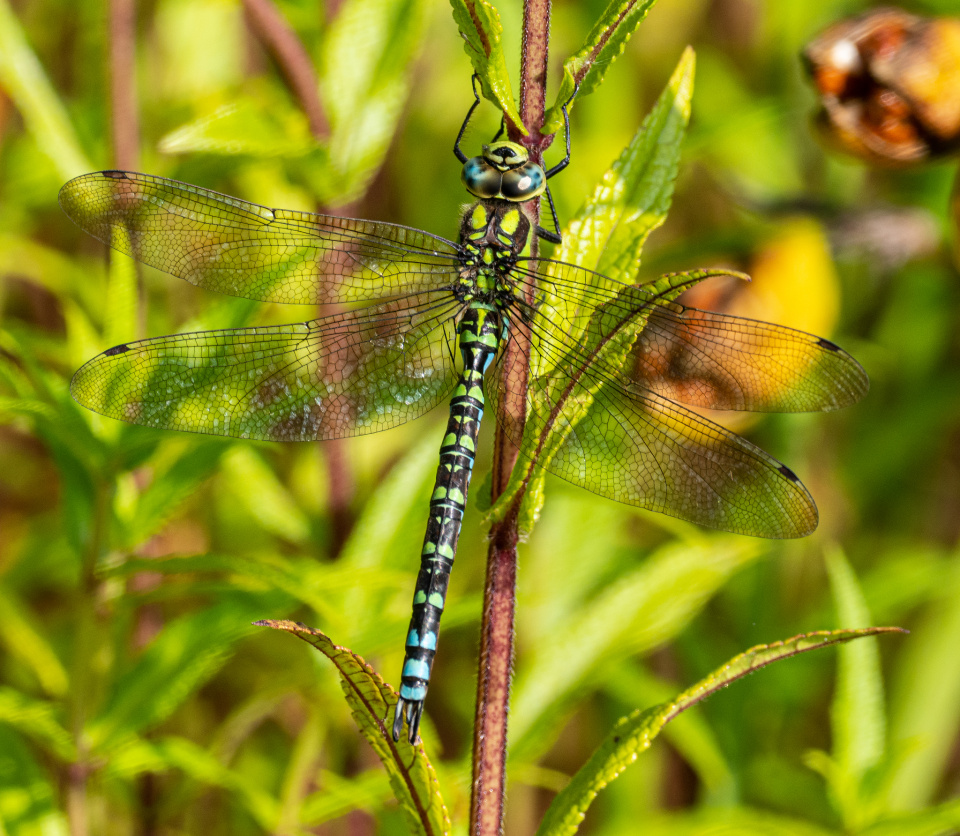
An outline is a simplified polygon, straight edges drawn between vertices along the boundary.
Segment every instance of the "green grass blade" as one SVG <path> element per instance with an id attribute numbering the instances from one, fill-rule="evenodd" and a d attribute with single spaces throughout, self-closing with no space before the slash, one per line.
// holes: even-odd
<path id="1" fill-rule="evenodd" d="M 503 113 L 507 121 L 525 135 L 529 133 L 521 120 L 513 95 L 501 41 L 502 29 L 499 14 L 495 8 L 484 0 L 451 0 L 454 19 L 464 40 L 464 47 L 474 69 L 480 78 L 484 96 Z"/>
<path id="2" fill-rule="evenodd" d="M 248 517 L 256 520 L 263 529 L 293 543 L 303 543 L 310 538 L 310 522 L 306 514 L 297 504 L 287 488 L 254 448 L 248 445 L 236 445 L 231 448 L 222 461 L 222 474 L 226 479 L 230 492 L 236 496 L 238 509 L 244 511 Z"/>
<path id="3" fill-rule="evenodd" d="M 328 821 L 338 818 L 355 809 L 368 809 L 377 807 L 392 796 L 388 774 L 376 767 L 349 779 L 325 770 L 321 775 L 318 782 L 323 786 L 323 790 L 312 794 L 305 800 L 301 810 L 301 822 L 306 827 L 316 827 Z"/>
<path id="4" fill-rule="evenodd" d="M 562 83 L 555 102 L 545 117 L 544 133 L 553 133 L 563 127 L 561 107 L 573 94 L 576 84 L 580 85 L 576 95 L 587 95 L 599 86 L 607 70 L 622 53 L 628 40 L 644 19 L 656 0 L 612 0 L 602 13 L 588 34 L 579 50 L 564 62 Z"/>
<path id="5" fill-rule="evenodd" d="M 68 675 L 58 656 L 40 627 L 12 594 L 0 587 L 0 645 L 9 659 L 17 659 L 19 663 L 31 670 L 45 693 L 51 696 L 64 696 L 69 686 Z"/>
<path id="6" fill-rule="evenodd" d="M 311 136 L 305 114 L 290 104 L 289 99 L 267 91 L 267 100 L 262 102 L 248 97 L 239 97 L 228 105 L 224 105 L 169 132 L 157 143 L 161 152 L 171 154 L 204 153 L 227 155 L 248 155 L 262 159 L 274 157 L 300 158 L 318 149 L 318 142 Z"/>
<path id="7" fill-rule="evenodd" d="M 0 83 L 15 103 L 37 144 L 53 163 L 61 179 L 67 180 L 91 169 L 91 165 L 80 147 L 66 112 L 36 56 L 30 47 L 20 24 L 6 0 L 0 0 Z"/>
<path id="8" fill-rule="evenodd" d="M 230 448 L 224 443 L 172 437 L 158 449 L 158 454 L 149 461 L 155 472 L 153 480 L 142 493 L 126 494 L 128 507 L 124 507 L 124 491 L 118 492 L 116 513 L 118 520 L 123 520 L 124 530 L 120 547 L 125 550 L 132 550 L 155 535 L 179 509 L 217 469 L 221 457 Z"/>
<path id="9" fill-rule="evenodd" d="M 103 755 L 127 741 L 130 736 L 150 728 L 166 718 L 219 670 L 233 652 L 235 643 L 252 632 L 250 621 L 270 605 L 263 595 L 247 596 L 237 594 L 213 607 L 184 616 L 166 625 L 128 671 L 114 680 L 112 692 L 99 714 L 87 728 L 91 749 Z"/>
<path id="10" fill-rule="evenodd" d="M 868 828 L 858 831 L 858 836 L 953 836 L 960 831 L 960 800 L 954 799 L 942 804 L 900 816 L 893 817 Z"/>
<path id="11" fill-rule="evenodd" d="M 62 762 L 70 762 L 77 756 L 72 738 L 68 731 L 61 725 L 56 716 L 57 712 L 51 703 L 35 700 L 12 688 L 0 687 L 0 723 L 4 723 L 14 728 L 23 735 L 33 740 L 52 753 Z"/>
<path id="12" fill-rule="evenodd" d="M 204 787 L 220 787 L 232 793 L 255 821 L 266 831 L 275 832 L 279 814 L 278 801 L 262 788 L 255 778 L 247 777 L 225 765 L 215 755 L 187 739 L 170 736 L 158 740 L 130 739 L 106 763 L 106 772 L 115 779 L 130 781 L 144 774 L 161 774 L 175 769 Z"/>
<path id="13" fill-rule="evenodd" d="M 929 803 L 949 762 L 953 745 L 960 722 L 960 553 L 956 553 L 952 565 L 941 580 L 939 600 L 932 601 L 922 622 L 912 631 L 905 658 L 900 661 L 892 688 L 890 734 L 891 748 L 906 748 L 908 753 L 892 781 L 888 802 L 891 810 L 912 810 Z"/>
<path id="14" fill-rule="evenodd" d="M 695 53 L 687 48 L 661 95 L 628 146 L 601 179 L 590 198 L 582 206 L 564 232 L 564 244 L 556 256 L 558 260 L 572 263 L 597 271 L 619 282 L 635 282 L 642 249 L 650 233 L 664 223 L 671 204 L 683 140 L 689 120 L 695 69 Z"/>
<path id="15" fill-rule="evenodd" d="M 718 535 L 693 544 L 670 544 L 651 556 L 644 565 L 614 584 L 607 587 L 596 597 L 581 604 L 553 634 L 550 641 L 539 646 L 517 677 L 511 714 L 511 757 L 531 759 L 548 746 L 558 730 L 559 719 L 603 668 L 623 658 L 652 649 L 678 634 L 734 572 L 760 558 L 769 547 L 761 540 Z"/>
<path id="16" fill-rule="evenodd" d="M 799 635 L 787 640 L 755 647 L 735 657 L 672 701 L 634 712 L 620 721 L 583 768 L 574 777 L 568 787 L 555 798 L 537 832 L 543 836 L 567 836 L 576 832 L 590 805 L 601 789 L 622 773 L 640 753 L 648 749 L 664 725 L 680 713 L 723 687 L 770 663 L 816 649 L 879 633 L 900 632 L 897 628 L 868 628 L 859 630 L 823 631 Z"/>
<path id="17" fill-rule="evenodd" d="M 348 0 L 341 5 L 329 28 L 322 52 L 320 75 L 331 131 L 328 147 L 330 168 L 338 179 L 328 201 L 347 202 L 360 197 L 380 164 L 394 135 L 412 83 L 413 63 L 421 48 L 426 22 L 426 0 Z"/>
<path id="18" fill-rule="evenodd" d="M 862 641 L 848 644 L 840 648 L 836 687 L 831 710 L 831 725 L 833 744 L 833 759 L 838 769 L 831 771 L 835 778 L 833 789 L 840 801 L 845 820 L 849 826 L 855 823 L 861 781 L 867 771 L 879 763 L 885 752 L 886 723 L 883 682 L 880 668 L 879 647 L 875 637 Z M 835 548 L 826 553 L 826 562 L 837 613 L 837 621 L 846 628 L 863 628 L 869 626 L 871 617 L 855 574 L 841 551 Z"/>
<path id="19" fill-rule="evenodd" d="M 321 632 L 291 621 L 260 621 L 259 625 L 292 633 L 319 650 L 333 663 L 339 673 L 343 690 L 355 721 L 361 733 L 374 749 L 388 773 L 392 789 L 414 832 L 431 836 L 448 833 L 451 827 L 449 817 L 440 795 L 435 772 L 420 743 L 414 747 L 403 736 L 399 742 L 394 742 L 389 729 L 397 701 L 396 692 L 358 656 L 347 649 L 336 645 Z"/>
<path id="20" fill-rule="evenodd" d="M 15 836 L 66 836 L 70 833 L 66 816 L 62 811 L 62 790 L 35 758 L 28 745 L 13 729 L 0 724 L 0 833 Z"/>

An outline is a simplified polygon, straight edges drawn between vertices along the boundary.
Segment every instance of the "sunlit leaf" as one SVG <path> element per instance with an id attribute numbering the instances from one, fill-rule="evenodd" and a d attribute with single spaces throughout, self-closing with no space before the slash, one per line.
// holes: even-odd
<path id="1" fill-rule="evenodd" d="M 797 654 L 866 636 L 901 631 L 897 628 L 868 628 L 860 630 L 823 631 L 799 635 L 788 640 L 757 646 L 737 656 L 670 702 L 651 707 L 622 718 L 584 767 L 574 777 L 569 786 L 554 799 L 538 830 L 544 836 L 558 836 L 576 833 L 591 803 L 600 791 L 634 762 L 639 754 L 648 749 L 664 725 L 680 713 L 720 689 L 756 670 L 778 660 L 788 658 Z"/>
<path id="2" fill-rule="evenodd" d="M 301 157 L 317 150 L 317 142 L 310 134 L 306 118 L 301 111 L 295 109 L 277 95 L 268 102 L 262 103 L 249 98 L 240 98 L 169 132 L 159 142 L 160 151 L 171 154 L 204 153 L 228 155 L 253 155 L 259 157 Z"/>
<path id="3" fill-rule="evenodd" d="M 0 826 L 14 836 L 67 836 L 70 832 L 65 813 L 58 808 L 60 790 L 55 781 L 50 779 L 35 758 L 29 747 L 14 730 L 0 723 L 0 775 L 4 776 L 0 783 Z"/>
<path id="4" fill-rule="evenodd" d="M 891 690 L 890 732 L 889 737 L 891 747 L 910 746 L 910 754 L 898 767 L 888 794 L 888 805 L 894 810 L 917 808 L 929 802 L 952 751 L 952 741 L 960 724 L 960 553 L 956 553 L 941 579 L 938 598 L 931 602 L 923 619 L 911 632 L 911 640 L 898 664 Z M 921 747 L 915 741 L 924 741 Z"/>
<path id="5" fill-rule="evenodd" d="M 379 166 L 393 137 L 412 83 L 413 63 L 421 48 L 425 29 L 427 4 L 422 0 L 347 0 L 340 4 L 329 28 L 323 48 L 319 71 L 324 105 L 327 109 L 331 130 L 328 148 L 331 173 L 334 177 L 330 193 L 318 196 L 327 203 L 344 203 L 360 197 Z"/>
<path id="6" fill-rule="evenodd" d="M 870 638 L 840 647 L 836 689 L 831 709 L 831 724 L 833 744 L 833 757 L 839 769 L 838 783 L 833 788 L 843 807 L 844 818 L 849 826 L 856 827 L 860 784 L 867 770 L 878 764 L 885 751 L 886 722 L 883 685 L 877 639 Z M 872 620 L 855 575 L 842 552 L 834 548 L 825 555 L 837 612 L 837 621 L 846 628 L 865 628 Z"/>
<path id="7" fill-rule="evenodd" d="M 61 724 L 57 716 L 57 711 L 52 703 L 35 700 L 11 688 L 0 687 L 0 723 L 6 723 L 51 752 L 63 762 L 70 762 L 76 758 L 76 749 L 69 733 Z"/>
<path id="8" fill-rule="evenodd" d="M 183 616 L 167 624 L 128 671 L 115 679 L 112 692 L 97 717 L 86 730 L 92 748 L 103 753 L 122 743 L 131 735 L 154 725 L 167 717 L 219 670 L 235 649 L 235 642 L 251 633 L 250 620 L 270 604 L 261 595 L 255 600 L 247 596 L 235 595 L 204 610 Z"/>
<path id="9" fill-rule="evenodd" d="M 30 668 L 44 690 L 51 696 L 63 696 L 69 684 L 68 674 L 46 636 L 29 611 L 22 607 L 15 597 L 0 587 L 0 642 L 9 658 L 18 659 L 20 663 Z"/>
<path id="10" fill-rule="evenodd" d="M 337 669 L 345 696 L 359 730 L 374 749 L 387 771 L 395 795 L 415 832 L 432 835 L 449 833 L 451 825 L 440 795 L 435 772 L 420 743 L 412 745 L 403 737 L 395 743 L 389 730 L 397 700 L 397 693 L 358 656 L 345 648 L 335 645 L 321 632 L 290 621 L 260 621 L 259 625 L 290 632 L 313 646 L 327 657 Z"/>
<path id="11" fill-rule="evenodd" d="M 310 532 L 310 522 L 276 474 L 249 445 L 237 445 L 232 447 L 224 458 L 222 470 L 227 488 L 238 500 L 238 506 L 250 517 L 258 522 L 265 530 L 292 542 L 301 543 L 308 539 Z"/>
<path id="12" fill-rule="evenodd" d="M 485 0 L 451 0 L 454 19 L 464 40 L 464 46 L 475 72 L 479 75 L 485 96 L 503 113 L 505 118 L 516 130 L 525 135 L 528 131 L 522 122 L 514 100 L 501 40 L 502 28 L 498 11 Z"/>
<path id="13" fill-rule="evenodd" d="M 68 179 L 92 168 L 79 145 L 68 117 L 42 66 L 28 44 L 21 26 L 6 0 L 0 0 L 0 83 L 17 106 L 35 140 L 54 165 L 62 179 Z"/>
<path id="14" fill-rule="evenodd" d="M 266 830 L 274 830 L 279 816 L 279 806 L 275 798 L 263 789 L 259 782 L 227 766 L 207 750 L 184 738 L 171 736 L 153 740 L 129 738 L 110 755 L 107 772 L 112 776 L 129 781 L 145 774 L 160 774 L 172 770 L 177 770 L 205 787 L 220 787 L 233 793 L 254 819 Z"/>
<path id="15" fill-rule="evenodd" d="M 648 651 L 678 634 L 731 574 L 761 557 L 769 547 L 762 540 L 714 535 L 695 544 L 669 544 L 650 557 L 643 565 L 583 604 L 549 640 L 536 648 L 517 677 L 511 714 L 511 756 L 528 760 L 548 746 L 558 731 L 561 716 L 595 679 L 602 668 L 627 656 Z"/>
<path id="16" fill-rule="evenodd" d="M 628 40 L 644 19 L 656 0 L 611 0 L 588 34 L 579 50 L 564 62 L 561 86 L 554 105 L 545 116 L 543 133 L 552 133 L 560 129 L 563 123 L 560 107 L 569 99 L 578 83 L 577 95 L 587 95 L 599 86 L 607 70 L 622 53 Z"/>

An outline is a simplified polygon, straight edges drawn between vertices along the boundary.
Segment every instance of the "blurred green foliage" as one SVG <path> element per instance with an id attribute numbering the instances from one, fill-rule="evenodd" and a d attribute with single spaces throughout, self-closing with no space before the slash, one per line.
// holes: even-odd
<path id="1" fill-rule="evenodd" d="M 549 802 L 624 714 L 667 700 L 749 646 L 820 628 L 896 622 L 913 632 L 843 649 L 815 654 L 769 667 L 682 716 L 591 808 L 584 827 L 593 832 L 705 833 L 950 833 L 958 831 L 960 696 L 960 327 L 960 282 L 944 245 L 953 165 L 886 173 L 829 156 L 811 140 L 807 122 L 813 103 L 796 59 L 803 42 L 829 22 L 868 4 L 836 1 L 676 0 L 655 5 L 619 60 L 573 114 L 573 163 L 551 184 L 562 220 L 570 217 L 633 134 L 690 43 L 699 55 L 691 121 L 671 215 L 646 245 L 640 275 L 719 264 L 754 273 L 752 287 L 719 289 L 701 303 L 830 333 L 866 366 L 873 388 L 863 404 L 830 416 L 772 416 L 736 426 L 795 469 L 819 501 L 821 528 L 803 542 L 773 543 L 717 534 L 620 506 L 548 478 L 542 518 L 520 557 L 518 632 L 507 833 L 534 832 Z M 120 340 L 199 329 L 297 320 L 310 312 L 217 297 L 105 254 L 60 214 L 55 195 L 64 180 L 84 170 L 113 167 L 111 107 L 109 33 L 101 4 L 52 0 L 14 6 L 0 4 L 0 833 L 119 833 L 405 832 L 406 823 L 376 757 L 355 730 L 333 671 L 313 650 L 249 623 L 265 617 L 303 620 L 365 657 L 389 679 L 398 671 L 443 416 L 435 415 L 380 435 L 329 445 L 271 445 L 157 432 L 93 417 L 70 401 L 68 379 L 81 362 Z M 161 0 L 139 8 L 135 43 L 141 168 L 271 205 L 310 210 L 322 205 L 453 236 L 464 195 L 450 148 L 470 100 L 470 65 L 446 3 L 349 0 L 323 8 L 304 0 L 279 3 L 314 65 L 330 134 L 318 144 L 291 88 L 245 24 L 241 5 L 220 0 Z M 466 517 L 423 734 L 454 823 L 466 818 L 476 641 L 486 544 L 475 491 Z M 592 0 L 555 8 L 551 54 L 563 58 L 575 52 L 605 4 Z M 519 6 L 501 6 L 508 63 L 519 53 Z M 489 139 L 500 117 L 486 104 L 463 147 Z M 572 681 L 569 655 L 578 645 L 591 653 Z M 947 13 L 953 3 L 928 1 L 915 9 Z"/>

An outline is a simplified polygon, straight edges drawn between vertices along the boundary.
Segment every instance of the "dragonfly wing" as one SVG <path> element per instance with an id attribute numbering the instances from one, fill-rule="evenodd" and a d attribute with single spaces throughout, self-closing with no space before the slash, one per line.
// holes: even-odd
<path id="1" fill-rule="evenodd" d="M 861 365 L 834 343 L 798 330 L 759 321 L 664 303 L 655 308 L 628 356 L 623 371 L 631 381 L 673 401 L 704 408 L 766 412 L 832 411 L 858 402 L 868 391 L 869 381 Z"/>
<path id="2" fill-rule="evenodd" d="M 442 294 L 423 295 L 290 325 L 210 331 L 148 339 L 117 346 L 87 362 L 74 376 L 70 391 L 80 404 L 110 417 L 151 427 L 274 441 L 302 441 L 355 436 L 379 431 L 418 417 L 445 399 L 456 384 L 456 315 L 460 306 Z"/>
<path id="3" fill-rule="evenodd" d="M 615 334 L 617 340 L 635 340 L 622 363 L 591 357 L 595 371 L 621 380 L 625 386 L 640 385 L 674 401 L 701 408 L 770 412 L 831 411 L 857 402 L 868 392 L 869 382 L 864 370 L 851 356 L 829 340 L 780 325 L 682 306 L 658 291 L 658 281 L 643 285 L 623 285 L 571 264 L 533 259 L 521 262 L 516 272 L 524 288 L 535 281 L 546 301 L 539 307 L 540 319 L 550 324 L 537 329 L 540 339 L 549 342 L 548 326 L 558 333 L 553 341 L 568 345 L 586 336 L 591 352 Z M 686 276 L 693 285 L 711 271 L 698 271 L 675 275 L 673 288 L 682 288 Z"/>
<path id="4" fill-rule="evenodd" d="M 535 351 L 551 355 L 553 371 L 528 379 L 525 425 L 518 422 L 502 407 L 523 390 L 524 363 L 500 358 L 489 390 L 500 424 L 528 461 L 517 466 L 532 469 L 539 463 L 552 473 L 603 496 L 721 530 L 770 538 L 789 538 L 807 535 L 817 527 L 818 515 L 812 497 L 791 470 L 748 441 L 655 392 L 597 373 L 576 349 L 562 355 L 533 333 Z"/>
<path id="5" fill-rule="evenodd" d="M 389 299 L 397 295 L 397 286 L 410 293 L 427 292 L 449 285 L 458 268 L 457 246 L 448 240 L 417 230 L 393 224 L 269 208 L 172 180 L 132 172 L 104 171 L 80 176 L 64 185 L 58 198 L 63 209 L 82 229 L 114 248 L 149 265 L 179 277 L 199 287 L 246 298 L 283 303 L 318 304 Z"/>

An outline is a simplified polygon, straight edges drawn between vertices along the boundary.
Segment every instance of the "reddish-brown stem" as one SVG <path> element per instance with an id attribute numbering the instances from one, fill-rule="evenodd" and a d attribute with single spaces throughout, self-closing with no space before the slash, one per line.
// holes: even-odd
<path id="1" fill-rule="evenodd" d="M 514 649 L 514 623 L 516 596 L 518 521 L 515 504 L 506 517 L 493 525 L 489 550 L 480 641 L 478 687 L 473 746 L 473 775 L 471 805 L 471 833 L 477 836 L 495 836 L 502 833 L 506 778 L 507 722 Z M 550 0 L 525 0 L 520 91 L 520 114 L 530 134 L 522 140 L 539 162 L 545 144 L 539 130 L 543 123 L 550 12 Z M 505 489 L 518 454 L 499 426 L 495 438 L 492 484 L 493 500 Z M 501 359 L 510 368 L 528 368 L 529 345 L 526 340 L 515 338 L 508 341 L 505 350 L 509 355 Z M 505 399 L 502 405 L 509 415 L 507 420 L 522 425 L 525 414 L 525 378 L 518 386 L 513 398 Z M 539 213 L 536 201 L 524 207 L 532 212 L 532 222 L 536 225 Z M 534 256 L 537 244 L 535 235 L 530 245 Z"/>
<path id="2" fill-rule="evenodd" d="M 275 6 L 268 0 L 243 0 L 243 6 L 251 30 L 274 60 L 307 119 L 312 136 L 318 141 L 324 141 L 329 133 L 329 127 L 319 94 L 319 86 L 314 69 L 306 48 Z M 345 440 L 332 440 L 325 443 L 324 452 L 328 469 L 328 483 L 332 527 L 329 550 L 334 556 L 340 551 L 349 533 L 352 523 L 350 506 L 353 495 L 353 478 L 348 459 Z M 336 10 L 328 7 L 328 16 L 332 17 Z M 325 312 L 331 315 L 336 310 L 328 307 Z M 326 207 L 318 207 L 321 212 Z"/>
<path id="3" fill-rule="evenodd" d="M 139 129 L 136 87 L 135 56 L 135 32 L 136 12 L 134 0 L 111 0 L 109 6 L 110 48 L 110 86 L 112 103 L 112 139 L 114 164 L 120 169 L 135 170 L 139 168 Z"/>
<path id="4" fill-rule="evenodd" d="M 317 139 L 324 139 L 330 131 L 319 95 L 319 88 L 310 57 L 296 34 L 270 0 L 243 0 L 243 7 L 251 29 L 273 58 L 307 118 L 312 135 Z"/>

